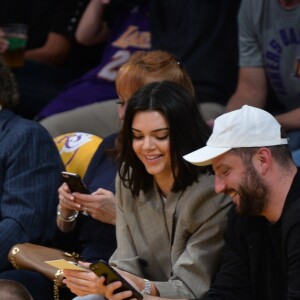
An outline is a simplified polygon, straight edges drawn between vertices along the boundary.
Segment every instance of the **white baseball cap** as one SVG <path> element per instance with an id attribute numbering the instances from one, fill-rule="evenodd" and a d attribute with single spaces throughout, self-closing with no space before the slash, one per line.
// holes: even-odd
<path id="1" fill-rule="evenodd" d="M 221 155 L 234 148 L 249 147 L 259 147 L 280 145 L 289 143 L 287 138 L 281 138 L 281 126 L 273 116 L 264 110 L 250 106 L 244 105 L 241 109 L 235 110 L 224 114 L 216 118 L 213 129 L 213 133 L 208 140 L 206 146 L 184 156 L 184 159 L 191 163 L 199 166 L 203 166 L 211 164 L 211 160 Z"/>

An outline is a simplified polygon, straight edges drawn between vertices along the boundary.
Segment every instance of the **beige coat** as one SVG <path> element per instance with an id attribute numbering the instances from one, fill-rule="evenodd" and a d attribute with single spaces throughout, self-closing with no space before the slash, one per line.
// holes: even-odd
<path id="1" fill-rule="evenodd" d="M 189 299 L 202 297 L 208 291 L 212 278 L 216 271 L 223 245 L 223 235 L 227 220 L 226 216 L 231 204 L 231 200 L 223 195 L 216 195 L 214 191 L 214 177 L 210 175 L 200 175 L 199 182 L 192 185 L 183 192 L 171 193 L 165 203 L 161 198 L 157 187 L 146 194 L 142 193 L 138 198 L 133 198 L 130 191 L 122 185 L 118 177 L 116 181 L 117 207 L 117 248 L 110 261 L 115 263 L 119 268 L 155 282 L 156 286 L 162 297 L 179 298 L 185 298 Z"/>

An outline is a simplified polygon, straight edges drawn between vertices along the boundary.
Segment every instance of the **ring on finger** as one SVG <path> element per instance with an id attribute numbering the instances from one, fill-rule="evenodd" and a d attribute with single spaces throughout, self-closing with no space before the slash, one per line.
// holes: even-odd
<path id="1" fill-rule="evenodd" d="M 88 208 L 86 207 L 84 207 L 83 215 L 84 213 L 84 215 L 88 215 Z"/>

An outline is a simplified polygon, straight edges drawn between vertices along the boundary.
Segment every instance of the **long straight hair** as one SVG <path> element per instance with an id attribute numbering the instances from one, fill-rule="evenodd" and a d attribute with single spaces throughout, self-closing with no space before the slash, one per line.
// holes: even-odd
<path id="1" fill-rule="evenodd" d="M 124 185 L 129 188 L 134 196 L 138 196 L 141 189 L 145 192 L 152 188 L 154 183 L 153 176 L 148 173 L 144 166 L 135 153 L 132 146 L 133 137 L 132 130 L 132 126 L 133 120 L 137 112 L 150 111 L 159 111 L 167 121 L 169 128 L 170 152 L 172 172 L 175 180 L 172 189 L 175 192 L 182 190 L 196 181 L 200 172 L 207 172 L 211 167 L 200 167 L 190 164 L 183 159 L 182 156 L 201 147 L 205 146 L 207 140 L 211 133 L 210 129 L 206 124 L 199 112 L 195 99 L 181 86 L 173 82 L 165 81 L 160 82 L 154 82 L 147 85 L 138 90 L 128 102 L 121 137 L 120 165 L 118 172 Z"/>

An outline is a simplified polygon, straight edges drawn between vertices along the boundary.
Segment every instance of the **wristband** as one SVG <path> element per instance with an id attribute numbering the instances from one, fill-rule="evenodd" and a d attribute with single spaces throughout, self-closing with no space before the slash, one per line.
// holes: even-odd
<path id="1" fill-rule="evenodd" d="M 61 210 L 61 208 L 60 203 L 57 208 L 57 217 L 61 220 L 65 222 L 74 222 L 76 219 L 79 213 L 79 211 L 75 211 L 71 216 L 67 217 L 68 218 L 63 217 Z"/>

